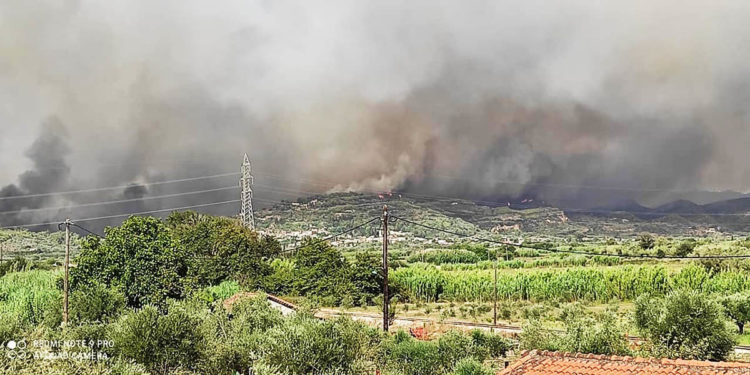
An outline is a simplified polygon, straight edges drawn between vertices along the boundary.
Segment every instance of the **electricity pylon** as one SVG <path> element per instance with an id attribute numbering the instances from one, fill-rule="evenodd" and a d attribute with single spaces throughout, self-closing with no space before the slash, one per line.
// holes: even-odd
<path id="1" fill-rule="evenodd" d="M 252 191 L 252 187 L 254 180 L 252 174 L 252 170 L 251 163 L 247 154 L 245 154 L 241 170 L 242 174 L 240 181 L 241 193 L 241 205 L 240 218 L 244 226 L 253 229 L 255 228 L 254 217 L 252 202 L 253 193 Z"/>

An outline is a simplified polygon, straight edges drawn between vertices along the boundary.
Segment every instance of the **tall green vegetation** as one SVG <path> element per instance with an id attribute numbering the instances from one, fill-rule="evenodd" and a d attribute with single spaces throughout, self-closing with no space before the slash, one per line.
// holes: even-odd
<path id="1" fill-rule="evenodd" d="M 44 325 L 50 327 L 57 325 L 61 317 L 58 309 L 61 305 L 62 294 L 57 287 L 58 272 L 35 270 L 23 272 L 11 273 L 0 277 L 0 343 L 17 338 L 19 333 L 36 325 Z"/>
<path id="2" fill-rule="evenodd" d="M 472 251 L 459 249 L 433 249 L 416 253 L 408 258 L 408 262 L 423 262 L 435 264 L 458 263 L 475 263 L 481 260 L 482 258 Z"/>
<path id="3" fill-rule="evenodd" d="M 499 297 L 506 299 L 543 301 L 548 300 L 574 301 L 581 300 L 605 302 L 612 300 L 633 300 L 643 294 L 665 294 L 676 289 L 689 288 L 708 293 L 736 293 L 750 289 L 750 276 L 745 273 L 732 271 L 713 273 L 698 265 L 690 265 L 675 274 L 662 266 L 625 266 L 610 268 L 573 268 L 562 271 L 533 271 L 498 275 L 497 284 Z M 433 266 L 415 266 L 398 269 L 393 272 L 393 283 L 400 288 L 402 294 L 412 299 L 426 301 L 436 301 L 440 299 L 452 301 L 490 301 L 493 297 L 493 276 L 491 272 L 464 271 L 445 272 Z"/>

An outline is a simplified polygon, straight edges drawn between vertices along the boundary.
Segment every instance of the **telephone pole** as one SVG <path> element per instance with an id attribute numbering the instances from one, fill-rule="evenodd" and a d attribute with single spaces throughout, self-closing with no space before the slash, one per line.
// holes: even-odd
<path id="1" fill-rule="evenodd" d="M 69 277 L 70 243 L 71 236 L 70 233 L 70 226 L 73 224 L 69 218 L 62 224 L 65 225 L 65 237 L 66 245 L 64 265 L 64 274 L 63 287 L 64 291 L 63 302 L 63 323 L 64 325 L 68 323 L 69 313 Z"/>
<path id="2" fill-rule="evenodd" d="M 493 283 L 493 325 L 497 327 L 497 262 L 498 264 L 497 256 L 497 252 L 495 249 L 495 259 L 493 263 L 494 274 Z M 494 326 L 493 329 L 494 331 Z"/>
<path id="3" fill-rule="evenodd" d="M 383 209 L 382 225 L 383 247 L 383 273 L 384 277 L 383 282 L 383 330 L 388 333 L 390 324 L 389 317 L 389 291 L 388 286 L 389 282 L 388 277 L 388 211 L 387 205 Z"/>

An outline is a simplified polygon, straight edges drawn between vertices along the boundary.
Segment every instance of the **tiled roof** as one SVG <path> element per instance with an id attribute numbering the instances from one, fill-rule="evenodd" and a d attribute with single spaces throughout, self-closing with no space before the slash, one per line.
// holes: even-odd
<path id="1" fill-rule="evenodd" d="M 566 374 L 589 375 L 606 375 L 685 374 L 695 375 L 744 374 L 750 374 L 750 363 L 728 362 L 716 362 L 689 360 L 656 359 L 601 355 L 568 353 L 541 351 L 530 351 L 522 354 L 521 358 L 502 371 L 497 375 L 549 375 Z"/>

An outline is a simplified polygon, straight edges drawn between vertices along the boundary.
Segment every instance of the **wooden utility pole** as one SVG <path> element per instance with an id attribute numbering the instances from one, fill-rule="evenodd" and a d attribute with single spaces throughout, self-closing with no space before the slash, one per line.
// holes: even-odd
<path id="1" fill-rule="evenodd" d="M 383 209 L 382 225 L 383 247 L 383 273 L 384 277 L 383 282 L 383 330 L 388 333 L 390 324 L 389 317 L 389 311 L 388 268 L 388 210 L 386 205 Z"/>
<path id="2" fill-rule="evenodd" d="M 493 325 L 497 327 L 497 261 L 498 263 L 497 254 L 497 250 L 495 250 L 495 259 L 493 263 L 494 274 L 493 283 L 493 302 L 494 300 L 493 309 Z"/>
<path id="3" fill-rule="evenodd" d="M 63 302 L 63 324 L 67 324 L 69 315 L 69 273 L 70 239 L 70 227 L 72 223 L 69 218 L 64 222 L 65 228 L 65 235 L 66 247 L 64 265 L 64 276 L 63 287 L 64 291 Z"/>

